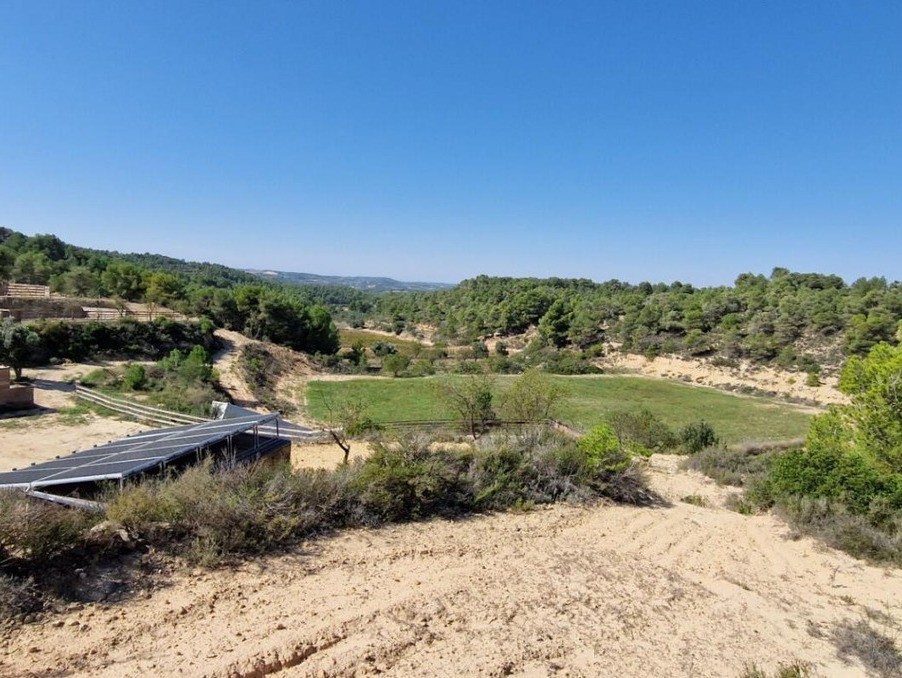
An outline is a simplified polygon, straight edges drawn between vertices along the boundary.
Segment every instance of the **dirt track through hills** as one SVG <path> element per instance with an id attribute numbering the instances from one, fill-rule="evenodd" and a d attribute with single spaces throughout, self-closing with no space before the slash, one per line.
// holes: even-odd
<path id="1" fill-rule="evenodd" d="M 748 661 L 773 670 L 780 661 L 805 660 L 824 676 L 866 675 L 861 665 L 841 662 L 829 638 L 834 622 L 871 616 L 884 622 L 881 631 L 897 638 L 902 617 L 902 573 L 872 567 L 806 539 L 794 539 L 786 526 L 772 516 L 746 517 L 721 507 L 728 492 L 696 473 L 676 470 L 676 458 L 657 456 L 652 459 L 652 483 L 672 504 L 667 508 L 567 507 L 352 531 L 310 542 L 288 555 L 257 560 L 229 570 L 181 572 L 170 585 L 127 603 L 89 605 L 7 635 L 0 650 L 0 675 L 189 676 L 513 675 L 737 676 Z M 709 509 L 678 501 L 690 492 L 707 498 Z"/>
<path id="2" fill-rule="evenodd" d="M 247 385 L 238 368 L 237 360 L 242 348 L 255 341 L 238 332 L 222 329 L 217 329 L 214 334 L 223 344 L 223 348 L 212 357 L 212 361 L 215 368 L 219 373 L 219 381 L 221 386 L 230 396 L 235 404 L 244 407 L 257 407 L 259 403 Z"/>

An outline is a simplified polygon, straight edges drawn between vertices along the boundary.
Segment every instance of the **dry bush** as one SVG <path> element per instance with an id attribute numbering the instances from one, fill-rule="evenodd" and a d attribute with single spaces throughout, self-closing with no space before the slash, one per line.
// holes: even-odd
<path id="1" fill-rule="evenodd" d="M 742 487 L 749 485 L 752 480 L 764 477 L 767 473 L 771 459 L 771 454 L 755 454 L 740 450 L 735 450 L 712 447 L 701 451 L 683 460 L 683 467 L 696 470 L 715 480 L 718 484 Z"/>
<path id="2" fill-rule="evenodd" d="M 856 657 L 870 670 L 881 676 L 897 676 L 902 675 L 902 655 L 896 645 L 895 640 L 884 635 L 865 620 L 854 622 L 848 620 L 835 627 L 833 634 L 833 639 L 841 658 Z"/>
<path id="3" fill-rule="evenodd" d="M 39 611 L 42 606 L 41 598 L 35 587 L 34 578 L 28 577 L 23 579 L 0 574 L 0 627 L 10 624 L 17 619 L 21 619 L 25 615 Z"/>
<path id="4" fill-rule="evenodd" d="M 840 503 L 821 498 L 791 497 L 779 501 L 775 507 L 778 514 L 796 528 L 854 556 L 872 561 L 902 565 L 902 512 L 896 510 L 892 519 L 876 525 L 872 518 L 852 513 Z"/>
<path id="5" fill-rule="evenodd" d="M 34 500 L 17 491 L 0 491 L 0 555 L 12 560 L 21 561 L 31 567 L 41 567 L 57 556 L 84 545 L 87 530 L 98 522 L 99 518 L 94 514 L 69 509 L 38 500 Z"/>
<path id="6" fill-rule="evenodd" d="M 804 662 L 797 661 L 793 661 L 787 664 L 780 663 L 774 672 L 770 673 L 754 664 L 747 665 L 740 678 L 813 678 L 815 675 L 810 665 Z"/>

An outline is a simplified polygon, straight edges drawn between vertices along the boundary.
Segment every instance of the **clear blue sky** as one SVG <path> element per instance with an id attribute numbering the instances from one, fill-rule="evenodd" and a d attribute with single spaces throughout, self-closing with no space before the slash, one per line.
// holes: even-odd
<path id="1" fill-rule="evenodd" d="M 467 1 L 175 2 L 0 0 L 0 224 L 28 233 L 55 233 L 70 243 L 128 251 L 149 251 L 237 266 L 334 274 L 386 275 L 402 279 L 454 281 L 480 273 L 727 284 L 743 271 L 770 273 L 771 267 L 902 279 L 902 1 L 510 2 Z"/>

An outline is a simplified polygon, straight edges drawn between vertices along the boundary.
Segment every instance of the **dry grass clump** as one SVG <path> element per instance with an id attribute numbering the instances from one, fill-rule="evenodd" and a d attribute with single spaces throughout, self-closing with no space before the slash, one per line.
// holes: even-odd
<path id="1" fill-rule="evenodd" d="M 84 544 L 88 530 L 99 521 L 98 516 L 80 511 L 68 510 L 46 502 L 29 500 L 18 491 L 0 491 L 0 560 L 8 566 L 26 563 L 32 567 L 46 566 L 56 557 Z"/>
<path id="2" fill-rule="evenodd" d="M 808 664 L 800 661 L 793 661 L 786 664 L 780 663 L 772 673 L 753 664 L 748 665 L 740 676 L 740 678 L 812 678 L 816 675 Z"/>
<path id="3" fill-rule="evenodd" d="M 772 455 L 765 453 L 750 452 L 743 450 L 712 447 L 700 451 L 686 459 L 683 463 L 684 467 L 698 471 L 715 480 L 718 484 L 742 487 L 746 487 L 755 479 L 759 478 L 765 474 L 768 468 Z"/>
<path id="4" fill-rule="evenodd" d="M 892 510 L 890 515 L 880 520 L 874 514 L 862 515 L 854 513 L 841 503 L 822 498 L 800 497 L 792 497 L 778 500 L 774 507 L 776 512 L 796 528 L 854 556 L 875 562 L 902 565 L 902 512 L 898 509 Z"/>
<path id="5" fill-rule="evenodd" d="M 895 640 L 883 634 L 868 622 L 864 620 L 854 622 L 848 620 L 835 627 L 833 634 L 833 640 L 841 657 L 847 658 L 852 657 L 857 658 L 870 670 L 880 676 L 897 676 L 902 675 L 902 654 L 896 644 Z"/>

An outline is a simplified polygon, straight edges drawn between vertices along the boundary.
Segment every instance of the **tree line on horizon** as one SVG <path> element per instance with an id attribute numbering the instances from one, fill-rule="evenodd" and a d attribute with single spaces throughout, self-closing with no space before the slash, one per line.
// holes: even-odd
<path id="1" fill-rule="evenodd" d="M 837 365 L 849 355 L 863 355 L 880 342 L 897 343 L 902 309 L 902 283 L 879 277 L 861 278 L 848 285 L 839 275 L 794 272 L 776 267 L 769 276 L 747 273 L 739 275 L 732 286 L 698 287 L 683 282 L 630 284 L 616 279 L 600 283 L 585 279 L 476 276 L 444 291 L 376 293 L 334 285 L 296 285 L 261 279 L 253 274 L 216 264 L 191 262 L 155 254 L 123 254 L 68 245 L 53 235 L 28 236 L 0 227 L 0 279 L 49 285 L 53 290 L 74 297 L 104 296 L 163 305 L 192 316 L 209 318 L 214 324 L 312 353 L 335 354 L 340 346 L 333 318 L 355 325 L 416 334 L 423 326 L 435 327 L 436 340 L 464 346 L 491 337 L 509 337 L 537 329 L 537 340 L 550 348 L 584 350 L 614 342 L 625 351 L 652 356 L 671 354 L 775 364 L 816 373 L 824 362 Z"/>
<path id="2" fill-rule="evenodd" d="M 48 285 L 53 291 L 67 296 L 85 298 L 107 297 L 168 307 L 190 316 L 207 318 L 217 326 L 239 331 L 253 338 L 265 339 L 305 352 L 332 354 L 339 349 L 338 333 L 326 304 L 344 301 L 343 291 L 308 289 L 265 281 L 251 274 L 217 264 L 189 262 L 153 254 L 124 254 L 80 247 L 65 243 L 53 234 L 29 236 L 4 228 L 0 228 L 0 279 L 31 284 Z"/>
<path id="3" fill-rule="evenodd" d="M 849 355 L 862 355 L 879 342 L 896 343 L 902 312 L 902 282 L 888 282 L 883 278 L 861 278 L 848 285 L 840 276 L 814 273 L 796 273 L 776 267 L 769 276 L 744 273 L 730 286 L 700 288 L 680 282 L 631 284 L 616 280 L 598 283 L 586 279 L 479 277 L 463 281 L 454 289 L 428 293 L 391 294 L 373 298 L 365 309 L 350 309 L 351 322 L 376 322 L 397 332 L 426 325 L 438 328 L 437 339 L 465 344 L 490 336 L 507 337 L 537 328 L 540 340 L 552 347 L 586 349 L 607 342 L 619 343 L 624 351 L 652 356 L 670 354 L 719 357 L 724 360 L 747 360 L 815 371 L 826 350 L 836 353 L 834 364 Z"/>

